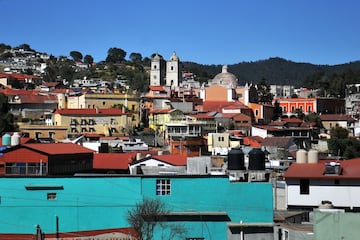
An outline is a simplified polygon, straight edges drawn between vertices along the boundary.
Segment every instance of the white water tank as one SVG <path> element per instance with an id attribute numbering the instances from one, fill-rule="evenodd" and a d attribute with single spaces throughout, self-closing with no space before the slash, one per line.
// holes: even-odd
<path id="1" fill-rule="evenodd" d="M 318 163 L 318 151 L 313 149 L 312 149 L 308 151 L 308 163 Z"/>
<path id="2" fill-rule="evenodd" d="M 308 154 L 306 150 L 302 149 L 299 149 L 296 153 L 296 163 L 302 164 L 307 163 Z"/>
<path id="3" fill-rule="evenodd" d="M 15 146 L 20 145 L 20 138 L 21 138 L 18 132 L 14 132 L 12 136 L 11 137 L 11 146 Z"/>

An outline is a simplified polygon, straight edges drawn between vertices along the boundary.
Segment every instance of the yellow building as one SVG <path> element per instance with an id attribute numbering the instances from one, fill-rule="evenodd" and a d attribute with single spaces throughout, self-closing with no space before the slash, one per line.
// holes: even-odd
<path id="1" fill-rule="evenodd" d="M 85 108 L 83 109 L 57 109 L 54 113 L 53 118 L 53 122 L 55 126 L 67 126 L 70 135 L 74 135 L 88 133 L 95 133 L 102 134 L 106 136 L 117 135 L 123 135 L 127 133 L 132 127 L 131 122 L 131 114 L 127 112 L 122 111 L 122 109 L 114 108 L 93 108 L 89 109 Z"/>
<path id="2" fill-rule="evenodd" d="M 139 122 L 139 106 L 140 98 L 133 94 L 122 93 L 120 94 L 105 93 L 100 94 L 96 93 L 83 93 L 85 94 L 73 95 L 68 95 L 67 97 L 63 97 L 59 100 L 59 104 L 59 108 L 80 109 L 86 108 L 91 109 L 100 108 L 104 109 L 105 108 L 111 108 L 115 105 L 119 106 L 123 106 L 127 112 L 131 114 L 131 126 L 137 126 Z"/>
<path id="3" fill-rule="evenodd" d="M 149 115 L 149 127 L 156 131 L 164 132 L 166 128 L 166 123 L 174 122 L 178 122 L 183 120 L 185 119 L 185 115 L 180 110 L 174 109 L 162 109 L 160 110 L 152 110 Z"/>

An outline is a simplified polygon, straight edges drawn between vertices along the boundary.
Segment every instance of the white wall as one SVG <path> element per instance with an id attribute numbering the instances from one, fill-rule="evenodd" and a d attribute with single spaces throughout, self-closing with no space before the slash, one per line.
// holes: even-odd
<path id="1" fill-rule="evenodd" d="M 326 200 L 331 201 L 334 207 L 360 207 L 360 180 L 340 180 L 341 185 L 334 185 L 334 179 L 319 181 L 321 180 L 310 180 L 309 194 L 300 194 L 300 185 L 290 185 L 287 180 L 287 205 L 308 206 L 319 206 L 322 201 Z"/>
<path id="2" fill-rule="evenodd" d="M 263 138 L 266 138 L 267 136 L 267 130 L 262 129 L 260 128 L 252 127 L 251 132 L 251 136 L 259 136 Z"/>

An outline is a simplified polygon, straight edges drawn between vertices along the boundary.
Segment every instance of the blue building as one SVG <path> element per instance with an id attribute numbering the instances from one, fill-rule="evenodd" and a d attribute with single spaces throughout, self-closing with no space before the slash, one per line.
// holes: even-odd
<path id="1" fill-rule="evenodd" d="M 0 239 L 22 239 L 26 236 L 34 235 L 39 226 L 47 239 L 56 239 L 55 236 L 64 239 L 80 239 L 81 233 L 98 231 L 106 229 L 125 229 L 121 238 L 110 238 L 108 234 L 95 239 L 135 239 L 125 232 L 130 227 L 126 219 L 129 211 L 145 198 L 159 198 L 168 208 L 172 217 L 169 221 L 180 223 L 186 228 L 186 239 L 239 239 L 239 234 L 253 234 L 264 239 L 270 239 L 273 221 L 273 208 L 272 185 L 268 182 L 230 182 L 228 176 L 132 176 L 128 175 L 118 176 L 113 175 L 101 176 L 93 176 L 57 177 L 0 177 Z M 161 239 L 161 233 L 157 228 L 155 239 Z"/>

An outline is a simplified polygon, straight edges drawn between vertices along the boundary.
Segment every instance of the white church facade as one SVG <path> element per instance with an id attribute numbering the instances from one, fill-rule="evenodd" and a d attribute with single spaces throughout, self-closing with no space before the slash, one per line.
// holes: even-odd
<path id="1" fill-rule="evenodd" d="M 166 64 L 164 67 L 162 63 L 162 58 L 157 54 L 155 54 L 153 58 L 151 60 L 150 81 L 150 85 L 153 86 L 162 86 L 164 85 L 170 87 L 178 87 L 181 81 L 180 60 L 176 54 L 175 51 L 167 62 L 166 60 Z"/>

